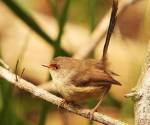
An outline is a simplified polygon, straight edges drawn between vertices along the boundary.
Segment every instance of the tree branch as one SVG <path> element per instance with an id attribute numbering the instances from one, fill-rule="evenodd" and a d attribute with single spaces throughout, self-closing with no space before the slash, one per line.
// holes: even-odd
<path id="1" fill-rule="evenodd" d="M 11 83 L 17 87 L 26 91 L 34 95 L 35 96 L 40 98 L 48 102 L 52 103 L 56 105 L 59 105 L 64 108 L 73 113 L 77 114 L 86 118 L 89 118 L 89 116 L 88 114 L 90 110 L 86 109 L 82 109 L 75 107 L 70 104 L 64 103 L 62 106 L 61 103 L 62 99 L 48 92 L 47 91 L 37 87 L 31 83 L 26 81 L 18 76 L 18 81 L 16 81 L 16 74 L 14 74 L 7 70 L 1 66 L 0 67 L 0 76 L 7 80 Z M 95 112 L 93 116 L 92 120 L 102 123 L 106 125 L 127 125 L 127 124 L 120 121 L 99 113 Z"/>
<path id="2" fill-rule="evenodd" d="M 98 25 L 91 35 L 91 36 L 89 40 L 88 44 L 85 45 L 81 50 L 76 53 L 75 53 L 73 57 L 75 58 L 82 59 L 87 57 L 95 48 L 104 37 L 108 26 L 109 24 L 109 22 L 111 10 L 109 10 L 109 12 L 105 15 L 103 19 L 101 20 L 100 21 Z M 118 14 L 122 12 L 127 6 L 132 4 L 138 1 L 139 0 L 121 0 L 119 3 Z"/>
<path id="3" fill-rule="evenodd" d="M 142 71 L 136 87 L 135 88 L 134 93 L 135 93 L 137 94 L 133 94 L 133 98 L 135 102 L 135 125 L 150 125 L 150 41 L 149 44 L 148 51 L 145 63 L 142 69 Z"/>

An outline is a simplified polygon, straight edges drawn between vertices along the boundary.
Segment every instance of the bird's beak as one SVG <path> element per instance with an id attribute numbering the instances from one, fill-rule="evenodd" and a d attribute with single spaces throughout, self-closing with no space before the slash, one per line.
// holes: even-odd
<path id="1" fill-rule="evenodd" d="M 42 65 L 42 66 L 47 68 L 51 68 L 51 65 Z"/>
<path id="2" fill-rule="evenodd" d="M 54 68 L 58 69 L 59 66 L 56 64 L 51 63 L 51 64 L 47 65 L 43 65 L 41 66 L 51 69 L 49 68 Z"/>

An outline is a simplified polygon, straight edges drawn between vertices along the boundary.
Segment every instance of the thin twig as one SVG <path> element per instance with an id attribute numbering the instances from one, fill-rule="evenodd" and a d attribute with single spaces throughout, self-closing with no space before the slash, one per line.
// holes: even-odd
<path id="1" fill-rule="evenodd" d="M 37 87 L 31 83 L 26 81 L 18 76 L 18 83 L 16 80 L 16 74 L 13 73 L 7 70 L 1 66 L 0 67 L 0 76 L 7 80 L 11 83 L 17 87 L 26 91 L 34 95 L 35 96 L 40 98 L 46 101 L 56 105 L 61 105 L 61 107 L 62 107 L 71 112 L 77 114 L 86 118 L 90 118 L 89 117 L 88 113 L 89 115 L 90 110 L 86 109 L 80 109 L 71 105 L 71 104 L 64 103 L 62 106 L 61 104 L 62 100 L 62 99 L 42 89 Z M 102 123 L 106 125 L 127 125 L 127 124 L 120 121 L 107 116 L 99 113 L 97 112 L 95 112 L 93 116 L 92 120 Z"/>
<path id="2" fill-rule="evenodd" d="M 22 78 L 25 71 L 25 68 L 23 68 L 23 69 L 20 76 Z"/>
<path id="3" fill-rule="evenodd" d="M 18 74 L 19 62 L 19 58 L 16 63 L 15 70 L 15 72 L 16 76 L 15 74 L 16 78 L 16 81 L 18 81 Z"/>
<path id="4" fill-rule="evenodd" d="M 81 50 L 76 53 L 75 53 L 73 57 L 75 58 L 82 59 L 87 57 L 95 48 L 104 37 L 106 33 L 107 28 L 109 24 L 109 22 L 111 10 L 109 10 L 109 12 L 105 15 L 103 19 L 101 20 L 100 21 L 98 25 L 91 35 L 90 39 L 89 40 L 88 44 L 85 45 Z M 132 4 L 140 0 L 122 0 L 119 2 L 118 13 L 118 14 L 122 12 L 127 6 Z"/>

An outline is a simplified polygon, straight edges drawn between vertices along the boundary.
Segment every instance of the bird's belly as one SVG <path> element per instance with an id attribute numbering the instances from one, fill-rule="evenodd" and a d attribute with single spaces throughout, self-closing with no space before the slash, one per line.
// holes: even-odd
<path id="1" fill-rule="evenodd" d="M 65 100 L 70 101 L 81 102 L 91 98 L 96 98 L 100 96 L 103 91 L 102 87 L 78 87 L 71 85 L 65 85 L 63 86 L 59 86 L 58 89 L 59 93 L 62 95 Z"/>

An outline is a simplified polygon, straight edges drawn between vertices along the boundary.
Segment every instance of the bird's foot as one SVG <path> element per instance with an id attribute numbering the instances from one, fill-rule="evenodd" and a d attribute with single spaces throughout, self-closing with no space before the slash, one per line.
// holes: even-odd
<path id="1" fill-rule="evenodd" d="M 59 107 L 62 106 L 66 103 L 66 100 L 65 99 L 61 99 L 60 103 L 59 103 L 57 108 L 61 108 Z"/>
<path id="2" fill-rule="evenodd" d="M 94 108 L 92 109 L 91 110 L 88 114 L 90 120 L 94 119 L 93 118 L 94 111 L 95 112 L 97 112 L 97 109 Z"/>

